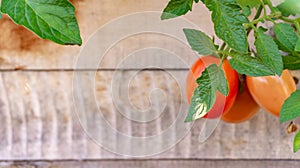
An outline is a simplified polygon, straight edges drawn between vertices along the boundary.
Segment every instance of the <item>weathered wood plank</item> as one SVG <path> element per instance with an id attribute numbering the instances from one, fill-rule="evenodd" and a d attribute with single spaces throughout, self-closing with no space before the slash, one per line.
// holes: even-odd
<path id="1" fill-rule="evenodd" d="M 77 168 L 95 168 L 93 167 L 106 168 L 108 167 L 113 168 L 141 168 L 139 167 L 148 168 L 159 167 L 170 168 L 174 168 L 191 167 L 189 168 L 209 167 L 218 168 L 216 167 L 225 168 L 238 168 L 242 167 L 247 168 L 254 168 L 252 167 L 261 168 L 283 168 L 281 167 L 290 168 L 299 167 L 300 161 L 298 160 L 278 160 L 280 161 L 272 160 L 225 160 L 190 160 L 185 160 L 106 160 L 84 161 L 61 161 L 47 162 L 43 161 L 29 162 L 18 162 L 12 163 L 6 162 L 0 163 L 0 168 L 45 168 L 49 167 L 62 168 L 68 167 Z"/>
<path id="2" fill-rule="evenodd" d="M 136 32 L 136 35 L 130 35 L 115 41 L 107 52 L 101 64 L 105 68 L 114 68 L 126 57 L 138 50 L 148 47 L 157 47 L 174 53 L 185 60 L 190 58 L 193 53 L 190 48 L 183 43 L 170 36 L 162 31 L 158 31 L 157 26 L 164 25 L 161 29 L 165 32 L 170 31 L 175 25 L 171 23 L 177 23 L 178 19 L 163 22 L 159 20 L 160 13 L 166 5 L 169 0 L 156 0 L 148 1 L 130 0 L 132 1 L 116 0 L 112 1 L 108 0 L 102 0 L 100 4 L 98 0 L 73 0 L 76 10 L 76 15 L 78 18 L 81 35 L 83 39 L 83 46 L 60 46 L 49 41 L 45 41 L 40 39 L 23 27 L 16 25 L 5 16 L 0 21 L 0 52 L 0 69 L 18 69 L 22 68 L 29 69 L 73 69 L 80 51 L 86 44 L 92 34 L 101 27 L 108 25 L 111 21 L 122 20 L 120 17 L 139 12 L 141 16 L 145 11 L 158 11 L 158 17 L 156 18 L 157 24 L 154 24 L 152 20 L 146 21 L 144 25 L 157 27 L 147 33 Z M 189 20 L 193 24 L 198 25 L 200 29 L 213 35 L 213 28 L 208 11 L 201 2 L 195 5 L 192 13 L 182 17 Z M 137 27 L 137 23 L 145 21 L 143 20 L 138 20 L 134 23 L 130 24 L 125 20 L 122 25 L 115 25 L 116 28 L 120 27 L 120 32 L 126 32 Z M 112 40 L 118 37 L 118 32 L 112 30 L 103 33 L 109 34 Z M 93 48 L 98 48 L 106 41 L 102 39 L 101 43 L 95 44 Z M 183 36 L 182 28 L 179 28 L 177 33 Z M 155 62 L 159 65 L 164 60 L 162 56 L 162 61 L 158 60 Z M 181 68 L 177 66 L 175 61 L 172 68 Z M 172 64 L 172 59 L 166 59 Z M 185 27 L 191 27 L 186 24 Z M 98 38 L 102 38 L 100 34 Z"/>
<path id="3" fill-rule="evenodd" d="M 55 71 L 50 70 L 71 69 L 79 69 L 75 66 L 80 50 L 85 47 L 69 46 L 62 46 L 46 41 L 41 40 L 24 28 L 17 26 L 5 16 L 0 21 L 0 57 L 0 125 L 0 160 L 12 160 L 101 159 L 131 158 L 128 156 L 123 156 L 109 152 L 94 142 L 106 136 L 111 142 L 111 148 L 134 153 L 163 148 L 163 143 L 154 143 L 150 146 L 143 143 L 135 143 L 129 139 L 124 140 L 121 135 L 115 135 L 100 126 L 104 126 L 99 117 L 100 112 L 112 127 L 125 135 L 139 137 L 151 136 L 162 134 L 173 124 L 179 113 L 187 111 L 187 106 L 184 93 L 185 69 L 190 66 L 197 56 L 184 41 L 180 41 L 170 34 L 157 31 L 127 36 L 123 39 L 116 40 L 112 46 L 107 50 L 98 67 L 112 69 L 116 68 L 135 69 L 150 67 L 174 69 L 169 74 L 158 71 L 145 71 L 138 73 L 134 71 L 102 71 L 95 75 L 95 88 L 79 88 L 82 93 L 77 99 L 84 105 L 86 113 L 75 113 L 78 108 L 78 102 L 74 102 L 74 95 L 72 91 L 72 80 L 73 72 Z M 293 135 L 287 135 L 285 131 L 286 124 L 279 125 L 278 119 L 262 111 L 251 120 L 241 124 L 234 125 L 221 122 L 210 139 L 203 144 L 199 144 L 198 137 L 203 121 L 196 122 L 192 130 L 172 148 L 164 152 L 147 158 L 205 158 L 214 160 L 162 161 L 114 161 L 52 162 L 31 163 L 32 167 L 94 167 L 98 166 L 109 167 L 147 167 L 188 166 L 193 167 L 201 165 L 206 166 L 254 167 L 297 166 L 298 162 L 284 159 L 299 159 L 299 153 L 295 154 L 291 152 Z M 100 27 L 119 17 L 137 12 L 154 11 L 161 11 L 166 4 L 167 0 L 140 1 L 134 0 L 130 1 L 118 0 L 113 1 L 105 0 L 100 3 L 96 0 L 73 0 L 75 5 L 84 44 L 88 41 L 89 37 Z M 204 31 L 213 36 L 213 29 L 208 10 L 200 3 L 194 6 L 193 13 L 183 16 Z M 133 112 L 141 112 L 146 109 L 152 116 L 158 115 L 152 121 L 141 123 L 125 118 L 135 116 Z M 176 141 L 183 130 L 175 127 L 168 138 L 161 138 L 155 142 Z M 93 79 L 93 72 L 83 71 L 75 73 L 83 74 L 85 81 Z M 0 167 L 4 165 L 15 167 L 26 167 L 22 162 L 16 163 L 2 162 Z M 121 32 L 138 27 L 138 24 L 129 24 L 118 25 L 124 28 Z M 4 69 L 34 69 L 39 71 L 3 72 Z M 224 158 L 245 159 L 275 159 L 262 162 L 258 160 L 215 160 Z M 118 32 L 110 31 L 111 39 L 117 38 Z M 183 37 L 182 31 L 178 28 L 178 36 Z M 148 119 L 144 115 L 134 119 Z M 83 130 L 82 124 L 86 126 L 87 135 Z M 94 69 L 93 65 L 85 67 L 86 69 Z M 168 29 L 175 25 L 170 21 Z M 79 122 L 76 115 L 83 116 Z M 98 52 L 91 49 L 91 55 Z M 97 44 L 104 43 L 102 38 Z M 92 49 L 97 49 L 98 45 L 94 45 Z M 83 55 L 88 61 L 89 55 Z M 148 25 L 154 24 L 148 20 Z"/>
<path id="4" fill-rule="evenodd" d="M 166 138 L 158 139 L 155 144 L 148 146 L 143 143 L 137 144 L 130 138 L 123 142 L 122 136 L 113 134 L 104 127 L 105 123 L 100 120 L 99 114 L 103 115 L 111 127 L 128 136 L 142 137 L 163 134 L 176 120 L 181 112 L 186 112 L 188 107 L 185 101 L 184 81 L 186 72 L 177 70 L 168 72 L 160 71 L 105 71 L 97 72 L 95 77 L 90 71 L 75 72 L 84 77 L 83 83 L 95 80 L 95 88 L 79 87 L 80 96 L 76 98 L 75 92 L 72 92 L 73 72 L 54 71 L 36 72 L 0 72 L 0 121 L 1 140 L 0 145 L 0 160 L 17 160 L 44 159 L 48 160 L 59 159 L 90 159 L 125 158 L 120 155 L 111 153 L 97 145 L 92 139 L 111 138 L 111 149 L 116 149 L 120 152 L 128 151 L 132 153 L 164 148 L 164 142 L 171 142 L 179 138 L 178 144 L 174 144 L 174 147 L 160 154 L 147 157 L 154 158 L 184 158 L 217 159 L 231 158 L 238 159 L 299 159 L 299 153 L 293 154 L 292 149 L 293 135 L 287 135 L 285 128 L 288 123 L 280 124 L 277 118 L 263 111 L 249 121 L 239 124 L 229 124 L 220 122 L 213 134 L 205 143 L 201 144 L 198 140 L 199 133 L 203 124 L 203 120 L 197 121 L 186 137 L 180 140 L 182 128 L 176 127 L 171 129 L 171 134 Z M 133 119 L 147 119 L 150 114 L 140 112 L 146 109 L 152 116 L 158 115 L 158 118 L 142 123 L 127 118 L 124 116 L 134 117 L 136 111 L 143 117 Z M 89 133 L 89 138 L 82 128 L 82 124 Z M 74 113 L 84 107 L 84 113 Z M 76 115 L 82 116 L 80 123 Z M 84 102 L 83 106 L 79 105 Z"/>

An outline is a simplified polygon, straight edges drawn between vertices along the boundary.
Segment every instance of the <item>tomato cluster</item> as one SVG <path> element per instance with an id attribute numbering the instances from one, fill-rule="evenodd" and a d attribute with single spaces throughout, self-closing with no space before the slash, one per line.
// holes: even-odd
<path id="1" fill-rule="evenodd" d="M 239 76 L 235 70 L 231 68 L 227 60 L 222 63 L 222 68 L 228 81 L 229 91 L 228 97 L 223 95 L 217 91 L 216 96 L 216 101 L 212 108 L 205 117 L 208 118 L 216 118 L 220 116 L 223 121 L 233 123 L 237 123 L 245 121 L 251 118 L 259 111 L 260 107 L 273 114 L 279 117 L 280 110 L 284 102 L 290 95 L 290 94 L 296 90 L 296 85 L 292 76 L 288 70 L 284 70 L 281 76 L 274 76 L 252 77 L 248 76 L 239 80 Z M 212 56 L 203 56 L 194 63 L 189 72 L 186 82 L 186 92 L 188 103 L 190 103 L 191 98 L 195 89 L 198 85 L 195 80 L 201 75 L 205 68 L 212 64 L 219 64 L 221 60 Z"/>

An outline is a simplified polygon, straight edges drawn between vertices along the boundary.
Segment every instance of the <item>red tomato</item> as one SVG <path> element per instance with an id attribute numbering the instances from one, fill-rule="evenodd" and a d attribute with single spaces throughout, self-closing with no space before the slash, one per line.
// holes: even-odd
<path id="1" fill-rule="evenodd" d="M 242 81 L 242 92 L 237 95 L 235 102 L 231 109 L 227 113 L 223 114 L 222 119 L 223 121 L 231 123 L 237 123 L 245 121 L 251 118 L 258 112 L 260 108 L 256 102 L 255 102 L 250 93 L 246 84 L 246 81 Z"/>
<path id="2" fill-rule="evenodd" d="M 220 116 L 220 115 L 229 111 L 229 110 L 232 106 L 233 105 L 237 95 L 238 89 L 238 75 L 236 71 L 231 68 L 227 60 L 226 59 L 223 63 L 222 68 L 224 70 L 226 77 L 228 81 L 229 89 L 229 93 L 227 97 L 217 91 L 216 96 L 216 101 L 212 108 L 209 112 L 205 117 L 210 118 L 216 118 Z M 201 72 L 205 70 L 205 68 L 212 64 L 219 64 L 221 60 L 212 56 L 203 56 L 197 60 L 191 68 L 187 77 L 186 84 L 186 92 L 187 100 L 189 104 L 192 96 L 195 89 L 198 85 L 195 80 L 203 73 Z"/>
<path id="3" fill-rule="evenodd" d="M 281 77 L 277 76 L 252 77 L 248 76 L 246 77 L 246 81 L 250 92 L 256 102 L 263 108 L 269 112 L 279 117 L 281 108 L 284 102 L 290 95 L 292 93 L 296 90 L 296 86 L 292 76 L 288 70 L 284 70 L 282 73 Z"/>

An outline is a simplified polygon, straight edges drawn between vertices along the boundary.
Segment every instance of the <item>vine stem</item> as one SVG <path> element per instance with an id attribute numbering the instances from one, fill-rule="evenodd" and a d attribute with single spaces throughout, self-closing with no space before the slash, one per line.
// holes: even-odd
<path id="1" fill-rule="evenodd" d="M 300 33 L 300 27 L 299 22 L 295 20 L 294 23 L 295 26 L 298 32 L 299 35 Z"/>
<path id="2" fill-rule="evenodd" d="M 263 7 L 263 5 L 260 5 L 253 19 L 254 20 L 258 19 L 261 15 Z M 247 37 L 249 35 L 252 29 L 251 28 L 247 30 Z M 258 24 L 254 24 L 255 28 L 257 25 Z"/>
<path id="3" fill-rule="evenodd" d="M 230 51 L 229 53 L 230 49 L 230 48 L 228 45 L 225 50 L 219 50 L 218 53 L 222 55 L 221 57 L 221 61 L 219 65 L 221 67 L 224 61 L 229 55 Z"/>
<path id="4" fill-rule="evenodd" d="M 272 2 L 269 0 L 265 0 L 266 3 L 270 9 L 272 13 L 275 13 L 276 11 L 274 9 Z"/>
<path id="5" fill-rule="evenodd" d="M 257 27 L 253 24 L 250 25 L 254 31 L 255 32 L 259 31 L 258 30 Z"/>
<path id="6" fill-rule="evenodd" d="M 280 16 L 279 19 L 280 19 L 287 22 L 292 23 L 294 23 L 295 20 L 288 18 L 289 17 Z"/>
<path id="7" fill-rule="evenodd" d="M 254 20 L 246 24 L 246 26 L 250 27 L 248 26 L 252 27 L 260 22 L 264 20 L 271 20 L 273 18 L 280 18 L 281 16 L 281 14 L 277 12 L 276 13 L 272 13 L 272 14 L 261 17 Z M 293 19 L 292 21 L 294 21 Z"/>
<path id="8" fill-rule="evenodd" d="M 225 46 L 226 48 L 226 43 L 224 41 L 223 44 L 221 46 L 220 50 L 224 50 Z"/>
<path id="9" fill-rule="evenodd" d="M 261 0 L 263 5 L 264 16 L 266 17 L 267 15 L 267 10 L 265 5 L 263 1 L 264 0 Z"/>
<path id="10" fill-rule="evenodd" d="M 265 19 L 271 22 L 275 25 L 277 23 L 271 18 L 268 17 Z"/>

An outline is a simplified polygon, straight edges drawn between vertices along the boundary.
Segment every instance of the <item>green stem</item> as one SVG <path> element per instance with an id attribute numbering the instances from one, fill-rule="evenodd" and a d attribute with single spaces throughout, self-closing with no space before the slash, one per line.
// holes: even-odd
<path id="1" fill-rule="evenodd" d="M 219 65 L 221 67 L 224 61 L 229 55 L 230 48 L 228 45 L 225 50 L 219 50 L 218 52 L 221 56 L 221 60 L 222 60 Z"/>
<path id="2" fill-rule="evenodd" d="M 273 19 L 268 17 L 268 18 L 265 19 L 269 21 L 272 22 L 275 26 L 276 23 Z"/>
<path id="3" fill-rule="evenodd" d="M 270 0 L 265 0 L 266 3 L 272 12 L 273 13 L 275 13 L 276 12 L 273 6 L 273 5 Z"/>
<path id="4" fill-rule="evenodd" d="M 218 56 L 219 55 L 221 59 L 224 57 L 225 53 L 224 54 L 225 51 L 224 50 L 226 46 L 226 44 L 224 41 L 220 48 L 218 52 Z M 222 62 L 223 62 L 224 61 L 222 61 Z"/>
<path id="5" fill-rule="evenodd" d="M 225 46 L 226 48 L 226 43 L 224 41 L 223 44 L 221 46 L 220 50 L 224 50 Z"/>
<path id="6" fill-rule="evenodd" d="M 263 7 L 263 5 L 260 5 L 259 8 L 258 8 L 256 13 L 253 19 L 254 20 L 260 17 Z"/>
<path id="7" fill-rule="evenodd" d="M 258 18 L 248 23 L 250 25 L 248 26 L 255 25 L 257 24 L 267 18 L 264 16 L 259 18 Z"/>
<path id="8" fill-rule="evenodd" d="M 289 17 L 280 16 L 279 19 L 280 19 L 287 22 L 292 23 L 294 23 L 295 20 L 288 18 Z"/>
<path id="9" fill-rule="evenodd" d="M 252 24 L 250 25 L 254 31 L 255 32 L 259 31 L 258 30 L 256 26 Z"/>
<path id="10" fill-rule="evenodd" d="M 264 5 L 260 5 L 253 19 L 254 20 L 258 19 L 260 16 L 262 12 L 263 6 Z M 247 37 L 249 35 L 252 29 L 250 27 L 247 31 Z M 254 24 L 255 28 L 257 25 L 258 24 Z"/>
<path id="11" fill-rule="evenodd" d="M 265 18 L 260 17 L 262 18 L 258 18 L 254 20 L 253 20 L 250 22 L 245 24 L 246 29 L 247 28 L 252 27 L 251 25 L 257 25 L 257 23 L 258 23 L 264 19 Z"/>
<path id="12" fill-rule="evenodd" d="M 294 23 L 295 26 L 297 30 L 299 35 L 300 35 L 300 27 L 299 22 L 295 20 Z"/>
<path id="13" fill-rule="evenodd" d="M 267 10 L 264 4 L 263 6 L 264 14 L 265 18 L 267 15 Z"/>
<path id="14" fill-rule="evenodd" d="M 252 21 L 244 25 L 247 27 L 252 27 L 260 22 L 264 20 L 271 20 L 273 18 L 277 18 L 281 17 L 281 14 L 276 12 L 277 13 L 273 13 L 269 15 L 263 16 L 259 18 L 255 19 Z"/>

